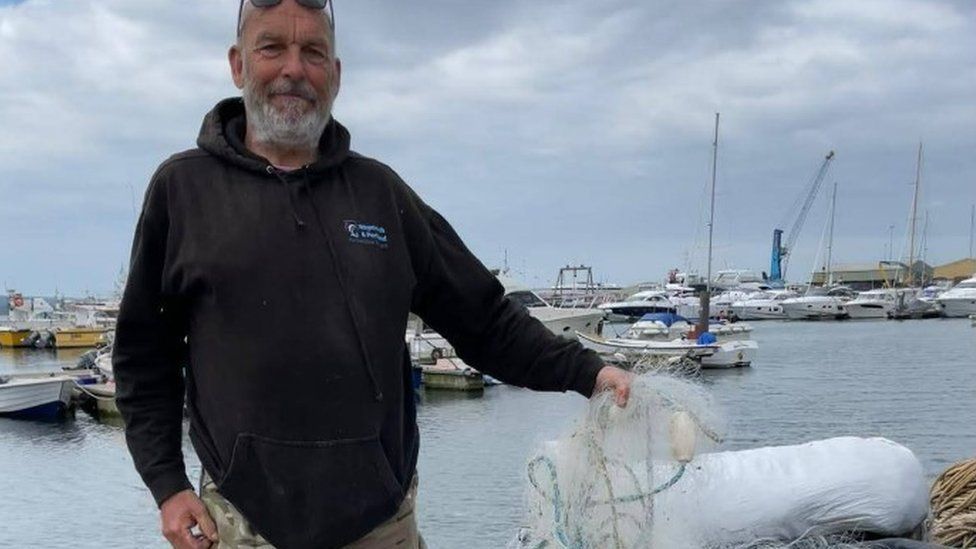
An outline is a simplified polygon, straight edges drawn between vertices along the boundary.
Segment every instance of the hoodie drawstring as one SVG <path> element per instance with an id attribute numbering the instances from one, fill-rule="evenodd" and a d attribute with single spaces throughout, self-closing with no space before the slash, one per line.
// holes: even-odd
<path id="1" fill-rule="evenodd" d="M 335 248 L 331 234 L 326 226 L 322 221 L 322 218 L 313 198 L 307 169 L 303 170 L 302 187 L 305 191 L 314 216 L 316 224 L 320 233 L 325 240 L 334 265 L 339 285 L 345 299 L 364 361 L 365 370 L 373 388 L 375 401 L 381 402 L 384 398 L 375 374 L 363 334 L 362 326 L 353 301 L 354 297 L 347 284 L 342 272 L 342 266 L 338 259 L 338 255 Z M 294 216 L 299 227 L 306 226 L 297 213 L 290 190 L 288 192 Z M 273 173 L 288 187 L 287 180 L 269 165 L 269 173 Z M 340 177 L 343 178 L 340 171 Z"/>
<path id="2" fill-rule="evenodd" d="M 267 173 L 276 177 L 282 184 L 287 196 L 292 216 L 298 229 L 305 229 L 306 224 L 299 215 L 297 209 L 290 187 L 285 177 L 272 165 L 268 165 L 266 168 Z"/>

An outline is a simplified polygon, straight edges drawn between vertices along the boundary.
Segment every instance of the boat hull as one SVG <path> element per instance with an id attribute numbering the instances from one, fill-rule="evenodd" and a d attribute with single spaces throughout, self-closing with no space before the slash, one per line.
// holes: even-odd
<path id="1" fill-rule="evenodd" d="M 655 314 L 666 313 L 677 314 L 677 309 L 673 306 L 637 305 L 630 305 L 626 306 L 609 306 L 604 308 L 604 310 L 621 317 L 632 318 L 639 318 L 647 314 Z"/>
<path id="2" fill-rule="evenodd" d="M 732 305 L 732 312 L 738 320 L 781 320 L 787 318 L 781 306 L 777 305 L 767 305 L 763 304 L 759 305 L 745 304 L 741 305 Z"/>
<path id="3" fill-rule="evenodd" d="M 856 303 L 850 302 L 844 308 L 851 319 L 886 319 L 894 307 L 889 303 Z"/>
<path id="4" fill-rule="evenodd" d="M 758 342 L 751 340 L 733 340 L 721 344 L 716 352 L 710 356 L 704 357 L 701 359 L 702 368 L 719 369 L 742 367 L 749 367 L 755 359 L 758 352 Z"/>
<path id="5" fill-rule="evenodd" d="M 547 307 L 543 308 L 528 308 L 530 315 L 539 320 L 554 334 L 563 338 L 574 339 L 577 332 L 589 334 L 596 334 L 600 323 L 605 315 L 604 311 L 596 309 L 564 309 Z"/>
<path id="6" fill-rule="evenodd" d="M 945 317 L 960 318 L 965 318 L 976 313 L 976 298 L 938 298 L 937 300 L 941 305 L 944 311 Z"/>
<path id="7" fill-rule="evenodd" d="M 605 355 L 621 354 L 626 355 L 679 356 L 690 356 L 694 358 L 711 355 L 717 351 L 718 345 L 702 345 L 657 341 L 618 339 L 605 339 L 580 333 L 577 333 L 577 337 L 583 347 Z"/>
<path id="8" fill-rule="evenodd" d="M 57 420 L 64 417 L 70 407 L 73 382 L 69 377 L 60 376 L 51 378 L 28 378 L 16 379 L 0 385 L 0 415 L 10 417 L 24 419 Z"/>
<path id="9" fill-rule="evenodd" d="M 786 316 L 790 320 L 839 320 L 849 318 L 844 304 L 838 300 L 822 300 L 807 298 L 799 298 L 795 300 L 787 300 L 783 302 L 782 307 Z"/>
<path id="10" fill-rule="evenodd" d="M 105 329 L 89 328 L 66 328 L 57 330 L 54 334 L 55 342 L 55 347 L 60 349 L 69 348 L 88 348 L 100 346 L 107 342 Z"/>
<path id="11" fill-rule="evenodd" d="M 0 330 L 0 348 L 19 348 L 33 346 L 29 340 L 32 330 L 18 330 Z"/>

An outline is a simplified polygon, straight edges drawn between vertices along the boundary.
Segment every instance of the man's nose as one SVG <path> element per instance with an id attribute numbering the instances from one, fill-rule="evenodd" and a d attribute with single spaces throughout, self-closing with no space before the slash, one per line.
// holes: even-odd
<path id="1" fill-rule="evenodd" d="M 304 66 L 302 56 L 301 48 L 293 46 L 287 49 L 284 55 L 283 65 L 281 71 L 281 75 L 294 80 L 300 80 L 304 78 Z"/>

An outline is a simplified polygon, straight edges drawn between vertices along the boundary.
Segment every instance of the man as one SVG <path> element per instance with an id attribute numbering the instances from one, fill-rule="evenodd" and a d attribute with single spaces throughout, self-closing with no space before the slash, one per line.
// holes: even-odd
<path id="1" fill-rule="evenodd" d="M 334 547 L 421 547 L 413 512 L 418 435 L 404 332 L 410 310 L 450 340 L 463 360 L 505 382 L 538 390 L 614 390 L 621 405 L 627 401 L 631 374 L 606 366 L 576 343 L 556 338 L 516 304 L 504 298 L 501 286 L 465 247 L 446 221 L 415 195 L 388 166 L 349 151 L 350 133 L 330 116 L 339 89 L 341 65 L 335 54 L 334 30 L 323 0 L 248 0 L 242 6 L 238 40 L 229 53 L 232 75 L 244 98 L 222 101 L 206 116 L 195 148 L 164 161 L 151 180 L 134 241 L 129 278 L 118 323 L 114 365 L 128 444 L 138 470 L 160 506 L 164 536 L 177 548 L 203 548 L 219 540 L 221 546 Z M 181 449 L 184 395 L 190 420 L 190 436 L 204 469 L 201 502 L 186 476 Z"/>

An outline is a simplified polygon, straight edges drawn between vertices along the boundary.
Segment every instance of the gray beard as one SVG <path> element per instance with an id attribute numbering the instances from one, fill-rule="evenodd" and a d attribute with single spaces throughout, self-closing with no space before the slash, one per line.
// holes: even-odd
<path id="1" fill-rule="evenodd" d="M 276 81 L 269 85 L 265 94 L 249 80 L 245 84 L 242 92 L 251 139 L 265 145 L 290 149 L 313 150 L 317 148 L 322 134 L 331 117 L 332 101 L 317 97 L 314 110 L 307 112 L 301 112 L 294 108 L 278 109 L 271 104 L 269 97 L 271 93 L 289 90 L 297 91 L 314 98 L 314 90 L 305 82 L 290 84 Z"/>

